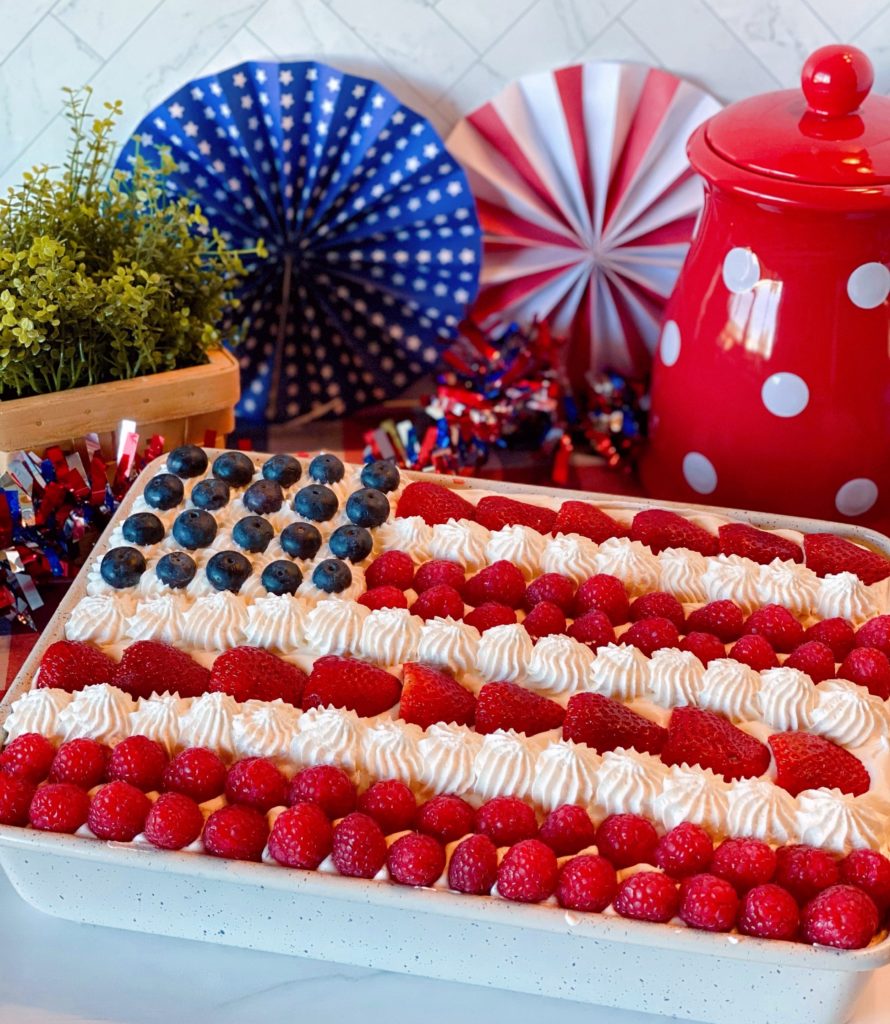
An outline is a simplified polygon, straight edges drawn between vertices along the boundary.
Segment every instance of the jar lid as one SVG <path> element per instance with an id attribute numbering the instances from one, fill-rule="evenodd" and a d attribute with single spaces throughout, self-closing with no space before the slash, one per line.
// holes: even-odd
<path id="1" fill-rule="evenodd" d="M 861 188 L 890 182 L 890 97 L 868 95 L 875 77 L 870 59 L 861 50 L 845 44 L 821 47 L 809 56 L 802 70 L 801 88 L 764 94 L 730 105 L 707 122 L 704 133 L 710 148 L 726 160 L 747 171 L 801 183 Z"/>

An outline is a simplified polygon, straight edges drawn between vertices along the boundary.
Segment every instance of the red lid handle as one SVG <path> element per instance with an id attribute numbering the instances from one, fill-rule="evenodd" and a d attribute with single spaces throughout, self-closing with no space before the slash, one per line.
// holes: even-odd
<path id="1" fill-rule="evenodd" d="M 872 64 L 867 55 L 858 48 L 848 45 L 827 45 L 813 52 L 802 67 L 801 86 L 810 109 L 815 113 L 824 117 L 839 117 L 854 113 L 867 96 L 874 82 L 874 72 Z"/>

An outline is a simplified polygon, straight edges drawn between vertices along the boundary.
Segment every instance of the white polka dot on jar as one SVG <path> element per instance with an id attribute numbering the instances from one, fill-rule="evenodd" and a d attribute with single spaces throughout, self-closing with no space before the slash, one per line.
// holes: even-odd
<path id="1" fill-rule="evenodd" d="M 728 252 L 723 261 L 722 272 L 723 281 L 728 290 L 736 294 L 749 291 L 760 280 L 760 266 L 758 258 L 751 249 L 742 247 L 735 247 Z"/>
<path id="2" fill-rule="evenodd" d="M 681 345 L 681 338 L 679 328 L 676 322 L 672 320 L 668 320 L 664 326 L 661 339 L 660 350 L 660 354 L 662 363 L 667 366 L 673 366 L 679 357 Z"/>
<path id="3" fill-rule="evenodd" d="M 684 457 L 682 464 L 682 470 L 684 478 L 690 487 L 699 494 L 710 494 L 717 488 L 717 473 L 713 464 L 704 454 L 697 452 L 689 452 Z"/>
<path id="4" fill-rule="evenodd" d="M 805 381 L 799 376 L 792 373 L 781 372 L 773 374 L 767 378 L 762 387 L 761 394 L 762 401 L 769 412 L 778 417 L 789 418 L 799 415 L 806 407 L 809 400 L 809 390 Z"/>
<path id="5" fill-rule="evenodd" d="M 855 517 L 863 514 L 872 508 L 878 497 L 878 487 L 873 481 L 867 478 L 856 478 L 848 481 L 839 488 L 835 497 L 835 506 L 840 514 L 847 517 Z"/>
<path id="6" fill-rule="evenodd" d="M 847 282 L 847 294 L 853 304 L 860 308 L 867 309 L 873 309 L 882 304 L 890 293 L 890 270 L 881 262 L 868 262 L 857 267 L 850 275 Z"/>

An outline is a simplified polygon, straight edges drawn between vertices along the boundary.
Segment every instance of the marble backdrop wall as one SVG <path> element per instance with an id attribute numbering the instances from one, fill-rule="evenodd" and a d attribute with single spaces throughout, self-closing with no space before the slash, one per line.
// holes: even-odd
<path id="1" fill-rule="evenodd" d="M 462 114 L 491 97 L 505 82 L 524 73 L 596 58 L 628 59 L 662 66 L 694 79 L 724 101 L 796 83 L 802 61 L 811 49 L 831 41 L 855 42 L 869 52 L 876 64 L 878 89 L 890 92 L 890 2 L 886 0 L 0 0 L 0 188 L 15 182 L 32 163 L 56 163 L 64 153 L 66 124 L 61 112 L 61 87 L 91 84 L 98 99 L 122 99 L 125 111 L 122 130 L 130 130 L 147 110 L 188 79 L 249 59 L 319 57 L 346 70 L 381 79 L 405 102 L 426 114 L 444 134 Z"/>

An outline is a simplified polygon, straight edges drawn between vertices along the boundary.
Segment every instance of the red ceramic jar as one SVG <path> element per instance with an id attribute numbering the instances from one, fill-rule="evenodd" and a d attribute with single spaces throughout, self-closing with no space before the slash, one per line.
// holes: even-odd
<path id="1" fill-rule="evenodd" d="M 666 312 L 653 373 L 650 447 L 643 465 L 643 480 L 651 495 L 851 521 L 888 528 L 890 519 L 890 97 L 867 96 L 874 77 L 867 55 L 850 46 L 828 46 L 814 52 L 803 67 L 802 88 L 758 96 L 726 108 L 697 129 L 688 143 L 689 160 L 705 181 L 705 203 L 693 243 Z"/>

